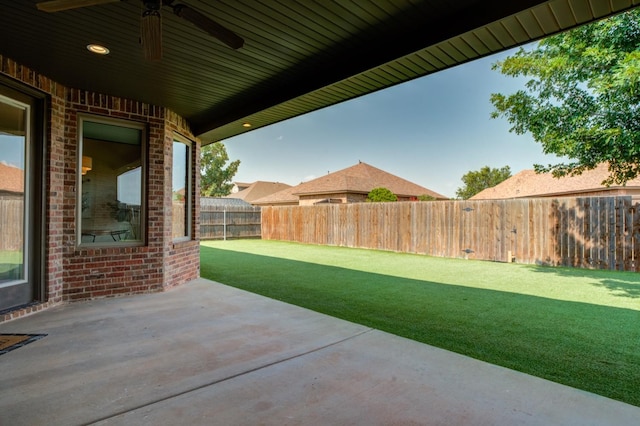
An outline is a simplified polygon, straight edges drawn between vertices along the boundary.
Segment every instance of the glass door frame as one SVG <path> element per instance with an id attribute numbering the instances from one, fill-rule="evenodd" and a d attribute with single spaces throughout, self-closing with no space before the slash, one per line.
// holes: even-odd
<path id="1" fill-rule="evenodd" d="M 23 85 L 13 80 L 0 76 L 0 96 L 17 105 L 25 106 L 28 112 L 28 126 L 25 133 L 25 151 L 24 210 L 24 224 L 23 259 L 25 271 L 24 281 L 26 286 L 19 301 L 15 305 L 7 306 L 3 302 L 1 310 L 11 310 L 34 302 L 45 301 L 47 297 L 44 274 L 45 270 L 43 262 L 45 257 L 44 236 L 46 219 L 45 208 L 46 193 L 44 162 L 46 148 L 44 126 L 44 119 L 48 102 L 45 94 Z"/>

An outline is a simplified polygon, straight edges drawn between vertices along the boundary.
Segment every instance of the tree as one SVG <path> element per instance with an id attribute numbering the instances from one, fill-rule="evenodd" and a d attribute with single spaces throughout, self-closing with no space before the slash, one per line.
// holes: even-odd
<path id="1" fill-rule="evenodd" d="M 398 200 L 397 196 L 392 192 L 388 189 L 383 187 L 379 187 L 371 190 L 367 197 L 367 202 L 393 202 Z"/>
<path id="2" fill-rule="evenodd" d="M 519 134 L 530 133 L 537 142 L 541 143 L 545 153 L 555 154 L 569 160 L 553 165 L 535 165 L 537 172 L 552 172 L 556 177 L 579 174 L 602 163 L 608 163 L 610 175 L 602 184 L 622 184 L 640 174 L 640 121 L 638 114 L 640 110 L 640 9 L 630 11 L 544 39 L 531 51 L 521 50 L 493 66 L 503 74 L 514 77 L 521 76 L 530 77 L 524 88 L 511 95 L 491 94 L 491 101 L 495 107 L 492 118 L 506 117 L 512 126 L 510 131 Z"/>
<path id="3" fill-rule="evenodd" d="M 464 186 L 456 190 L 456 197 L 463 199 L 468 199 L 485 189 L 492 187 L 511 177 L 511 171 L 509 166 L 505 166 L 499 169 L 497 168 L 490 168 L 489 166 L 485 166 L 477 171 L 470 171 L 463 175 L 461 179 L 464 184 Z"/>
<path id="4" fill-rule="evenodd" d="M 229 195 L 233 186 L 232 180 L 236 173 L 240 164 L 240 160 L 236 160 L 226 165 L 229 159 L 225 146 L 221 143 L 212 143 L 202 148 L 201 153 L 201 163 L 200 167 L 201 177 L 201 196 L 218 197 Z"/>

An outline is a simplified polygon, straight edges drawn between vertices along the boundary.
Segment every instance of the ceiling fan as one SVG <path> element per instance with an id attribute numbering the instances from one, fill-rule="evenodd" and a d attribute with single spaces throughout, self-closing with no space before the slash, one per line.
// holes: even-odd
<path id="1" fill-rule="evenodd" d="M 162 54 L 161 7 L 166 6 L 172 8 L 174 14 L 188 21 L 205 32 L 214 37 L 233 49 L 240 49 L 244 44 L 244 40 L 233 32 L 219 24 L 200 12 L 191 7 L 184 4 L 174 4 L 174 0 L 142 0 L 143 8 L 141 19 L 141 26 L 140 41 L 142 45 L 145 58 L 149 60 L 161 60 Z M 38 10 L 51 13 L 92 6 L 118 2 L 123 0 L 50 0 L 36 3 Z"/>

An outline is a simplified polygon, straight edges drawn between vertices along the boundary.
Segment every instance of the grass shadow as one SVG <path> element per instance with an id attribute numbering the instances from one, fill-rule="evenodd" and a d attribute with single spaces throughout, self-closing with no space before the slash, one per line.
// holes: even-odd
<path id="1" fill-rule="evenodd" d="M 615 307 L 560 300 L 511 292 L 476 288 L 417 279 L 404 278 L 321 264 L 201 246 L 201 276 L 215 281 L 445 349 L 636 405 L 640 406 L 640 368 L 640 327 L 640 311 Z"/>
<path id="2" fill-rule="evenodd" d="M 556 276 L 574 278 L 584 278 L 587 284 L 607 289 L 612 296 L 636 299 L 640 299 L 640 274 L 633 272 L 626 272 L 603 270 L 587 270 L 576 268 L 537 266 L 533 270 L 538 273 L 551 274 Z"/>

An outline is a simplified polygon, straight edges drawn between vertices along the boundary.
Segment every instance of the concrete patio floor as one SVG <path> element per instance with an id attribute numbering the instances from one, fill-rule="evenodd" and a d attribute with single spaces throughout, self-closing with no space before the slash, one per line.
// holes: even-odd
<path id="1" fill-rule="evenodd" d="M 120 425 L 546 425 L 632 425 L 640 420 L 640 408 L 486 363 L 460 355 L 201 279 L 164 293 L 82 302 L 56 307 L 31 316 L 0 324 L 0 333 L 45 333 L 49 336 L 0 356 L 0 425 L 66 425 L 89 424 Z"/>

